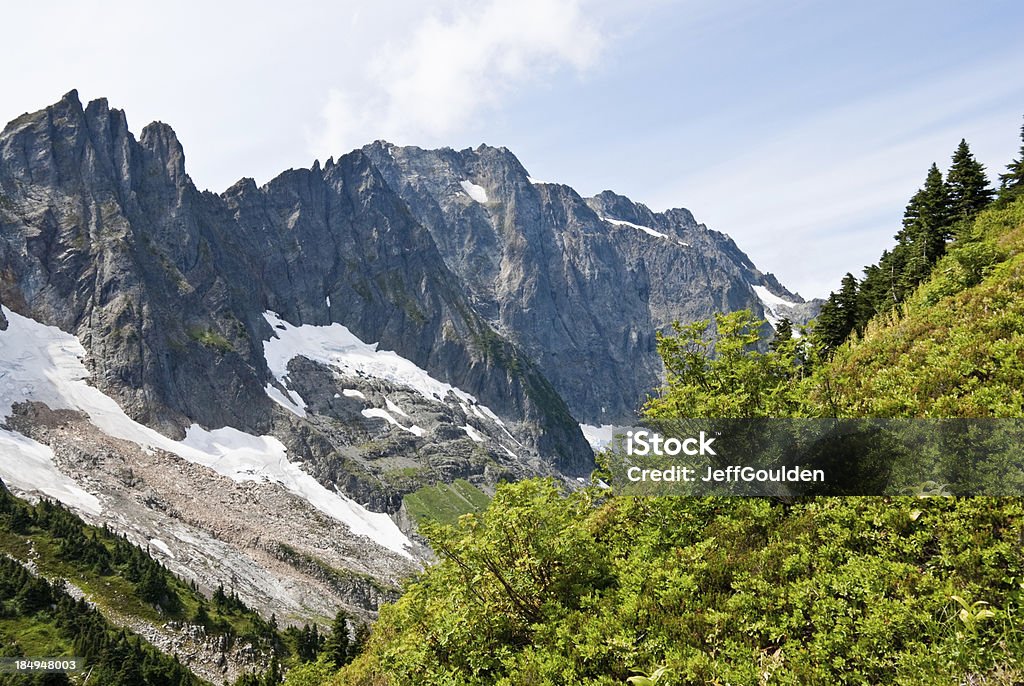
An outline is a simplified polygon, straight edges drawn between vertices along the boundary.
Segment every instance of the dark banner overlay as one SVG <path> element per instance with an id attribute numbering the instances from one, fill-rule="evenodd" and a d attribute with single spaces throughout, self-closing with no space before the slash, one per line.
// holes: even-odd
<path id="1" fill-rule="evenodd" d="M 755 496 L 848 495 L 1024 495 L 1024 419 L 676 419 L 646 422 L 643 426 L 617 429 L 604 458 L 617 493 L 624 495 L 720 495 Z"/>

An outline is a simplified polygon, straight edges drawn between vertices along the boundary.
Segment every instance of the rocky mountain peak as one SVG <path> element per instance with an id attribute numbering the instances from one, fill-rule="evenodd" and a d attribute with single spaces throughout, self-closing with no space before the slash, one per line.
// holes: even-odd
<path id="1" fill-rule="evenodd" d="M 146 126 L 142 131 L 139 141 L 141 148 L 148 153 L 151 160 L 165 171 L 168 179 L 176 186 L 191 185 L 191 181 L 185 171 L 185 157 L 184 150 L 174 131 L 169 125 L 159 121 L 154 121 Z"/>

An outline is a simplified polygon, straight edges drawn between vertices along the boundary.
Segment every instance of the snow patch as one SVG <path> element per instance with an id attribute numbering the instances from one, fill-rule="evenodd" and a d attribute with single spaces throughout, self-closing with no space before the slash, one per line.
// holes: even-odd
<path id="1" fill-rule="evenodd" d="M 475 201 L 482 204 L 488 202 L 488 197 L 485 189 L 481 186 L 475 184 L 467 180 L 463 180 L 459 184 L 469 197 Z"/>
<path id="2" fill-rule="evenodd" d="M 465 432 L 473 441 L 478 442 L 485 442 L 485 438 L 477 431 L 471 426 L 468 424 L 461 427 Z"/>
<path id="3" fill-rule="evenodd" d="M 345 397 L 358 398 L 366 400 L 366 396 L 360 391 L 355 389 L 343 389 L 342 393 Z"/>
<path id="4" fill-rule="evenodd" d="M 298 393 L 290 390 L 287 394 L 283 393 L 276 387 L 271 384 L 267 384 L 265 391 L 268 396 L 276 403 L 301 418 L 305 418 L 307 415 L 305 408 L 306 404 Z M 292 395 L 299 400 L 296 404 L 291 398 Z"/>
<path id="5" fill-rule="evenodd" d="M 166 543 L 159 539 L 153 538 L 148 541 L 150 546 L 157 549 L 165 555 L 171 558 L 175 557 L 174 555 Z"/>
<path id="6" fill-rule="evenodd" d="M 28 400 L 40 401 L 52 409 L 65 409 L 83 412 L 94 426 L 110 436 L 134 443 L 147 450 L 160 449 L 206 467 L 236 481 L 274 481 L 323 512 L 347 525 L 354 534 L 367 536 L 382 546 L 411 558 L 405 547 L 412 544 L 386 514 L 370 512 L 342 494 L 334 494 L 287 459 L 285 446 L 272 436 L 257 437 L 229 427 L 209 431 L 193 424 L 179 443 L 129 418 L 115 401 L 85 381 L 90 375 L 80 359 L 86 354 L 77 337 L 3 309 L 10 326 L 0 334 L 0 422 L 9 415 L 14 404 Z M 41 481 L 40 490 L 87 512 L 99 512 L 99 501 L 81 489 L 53 466 L 51 449 L 5 429 L 0 432 L 0 472 L 12 471 L 11 484 Z"/>
<path id="7" fill-rule="evenodd" d="M 385 398 L 386 407 L 389 411 L 407 418 L 410 418 L 410 416 L 396 404 L 389 399 L 390 398 Z"/>
<path id="8" fill-rule="evenodd" d="M 417 436 L 424 436 L 425 430 L 418 426 L 414 425 L 407 427 L 400 423 L 391 413 L 386 410 L 378 408 L 369 408 L 361 411 L 362 415 L 368 418 L 378 418 L 383 419 L 389 423 L 405 431 L 413 434 Z"/>
<path id="9" fill-rule="evenodd" d="M 54 455 L 50 448 L 18 433 L 0 428 L 0 479 L 10 488 L 26 492 L 39 492 L 77 510 L 94 515 L 101 514 L 102 508 L 99 499 L 82 489 L 70 478 L 58 471 L 53 461 Z"/>
<path id="10" fill-rule="evenodd" d="M 689 247 L 688 243 L 676 239 L 664 233 L 649 227 L 636 224 L 628 221 L 615 219 L 600 215 L 599 218 L 604 221 L 615 225 L 626 226 L 639 230 L 654 237 L 665 239 L 685 247 Z"/>
<path id="11" fill-rule="evenodd" d="M 273 329 L 275 337 L 263 343 L 266 361 L 271 373 L 280 380 L 287 375 L 287 365 L 292 358 L 299 356 L 334 367 L 344 375 L 376 378 L 413 389 L 430 401 L 443 401 L 452 393 L 458 401 L 471 407 L 479 405 L 479 410 L 501 425 L 496 414 L 485 406 L 480 404 L 474 396 L 435 378 L 411 361 L 392 351 L 380 351 L 377 343 L 369 344 L 362 341 L 346 327 L 337 323 L 326 326 L 303 325 L 293 326 L 272 312 L 265 312 L 264 317 Z M 349 397 L 351 391 L 347 389 L 343 392 Z"/>
<path id="12" fill-rule="evenodd" d="M 603 449 L 611 443 L 614 435 L 615 426 L 611 424 L 605 424 L 598 426 L 594 425 L 580 424 L 580 428 L 586 440 L 591 446 L 593 450 L 598 451 Z"/>
<path id="13" fill-rule="evenodd" d="M 781 312 L 780 307 L 794 307 L 798 304 L 786 300 L 770 292 L 765 286 L 757 285 L 750 286 L 761 302 L 765 313 L 766 320 L 774 327 L 782 320 L 784 316 Z"/>

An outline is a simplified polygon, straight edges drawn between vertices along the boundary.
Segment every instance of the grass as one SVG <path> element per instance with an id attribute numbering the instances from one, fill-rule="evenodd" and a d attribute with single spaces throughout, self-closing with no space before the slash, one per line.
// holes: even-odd
<path id="1" fill-rule="evenodd" d="M 483 491 L 464 479 L 460 479 L 451 484 L 440 484 L 432 486 L 426 486 L 404 497 L 403 501 L 407 511 L 418 524 L 428 521 L 433 521 L 445 524 L 454 524 L 462 514 L 484 511 L 491 500 Z"/>
<path id="2" fill-rule="evenodd" d="M 211 329 L 204 329 L 195 327 L 188 330 L 188 336 L 192 339 L 209 348 L 225 353 L 233 351 L 233 346 L 225 337 Z"/>

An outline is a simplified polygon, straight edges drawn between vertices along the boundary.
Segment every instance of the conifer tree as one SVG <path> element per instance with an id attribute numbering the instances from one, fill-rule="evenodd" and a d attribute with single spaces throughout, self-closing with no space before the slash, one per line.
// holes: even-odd
<path id="1" fill-rule="evenodd" d="M 793 339 L 793 329 L 791 319 L 783 317 L 775 326 L 775 335 L 770 345 L 771 349 L 775 350 L 785 343 Z"/>
<path id="2" fill-rule="evenodd" d="M 354 641 L 351 652 L 353 656 L 358 655 L 364 652 L 370 639 L 370 630 L 369 625 L 365 623 L 362 623 L 356 628 Z"/>
<path id="3" fill-rule="evenodd" d="M 847 273 L 842 280 L 840 290 L 837 297 L 837 301 L 842 317 L 843 329 L 847 338 L 854 331 L 860 332 L 857 327 L 858 315 L 860 309 L 858 300 L 859 292 L 859 284 L 857 280 L 851 273 Z"/>
<path id="4" fill-rule="evenodd" d="M 1007 171 L 999 176 L 1000 186 L 999 199 L 1003 202 L 1008 202 L 1021 195 L 1024 194 L 1024 125 L 1021 126 L 1021 146 L 1018 158 L 1012 161 L 1007 167 Z"/>
<path id="5" fill-rule="evenodd" d="M 346 665 L 352 657 L 348 627 L 347 614 L 339 609 L 332 624 L 331 634 L 323 644 L 323 653 L 338 667 Z"/>
<path id="6" fill-rule="evenodd" d="M 992 200 L 993 191 L 985 174 L 984 166 L 975 160 L 966 141 L 962 139 L 952 158 L 952 165 L 947 175 L 947 182 L 949 189 L 950 206 L 954 220 L 970 220 Z"/>
<path id="7" fill-rule="evenodd" d="M 833 292 L 823 304 L 816 319 L 814 330 L 815 341 L 826 351 L 832 351 L 841 345 L 845 340 L 848 333 L 845 329 L 845 319 L 838 303 L 838 295 Z"/>
<path id="8" fill-rule="evenodd" d="M 896 262 L 900 263 L 900 282 L 899 295 L 893 299 L 901 302 L 903 292 L 911 290 L 927 276 L 933 264 L 944 254 L 946 243 L 952 235 L 951 192 L 947 183 L 943 183 L 942 174 L 934 162 L 928 172 L 923 187 L 916 192 L 907 205 L 904 216 L 902 229 L 894 236 L 899 243 L 894 251 Z"/>

